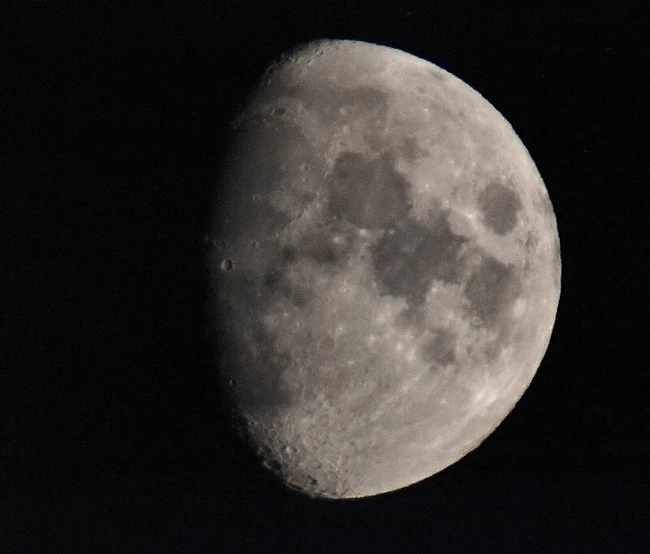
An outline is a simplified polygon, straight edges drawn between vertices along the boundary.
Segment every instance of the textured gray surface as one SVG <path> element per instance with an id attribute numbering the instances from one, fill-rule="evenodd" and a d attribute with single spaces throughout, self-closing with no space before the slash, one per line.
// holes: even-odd
<path id="1" fill-rule="evenodd" d="M 480 95 L 443 70 L 402 52 L 364 43 L 324 42 L 309 45 L 270 68 L 252 99 L 234 123 L 235 138 L 214 215 L 213 299 L 221 351 L 221 377 L 243 424 L 242 432 L 256 445 L 265 464 L 292 486 L 309 494 L 337 498 L 376 494 L 406 486 L 445 468 L 475 447 L 499 424 L 527 388 L 547 348 L 559 297 L 560 268 L 559 243 L 553 210 L 540 177 L 528 153 L 505 120 Z"/>

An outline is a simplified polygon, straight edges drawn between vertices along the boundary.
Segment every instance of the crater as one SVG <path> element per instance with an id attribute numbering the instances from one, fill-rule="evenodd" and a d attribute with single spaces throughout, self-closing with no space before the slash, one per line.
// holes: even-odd
<path id="1" fill-rule="evenodd" d="M 426 228 L 411 220 L 402 221 L 393 233 L 387 233 L 380 239 L 372 252 L 375 275 L 387 294 L 406 297 L 411 310 L 424 302 L 431 280 L 435 278 L 448 283 L 459 283 L 465 266 L 460 259 L 461 246 L 470 239 L 452 233 L 446 218 L 440 218 L 437 223 L 430 228 Z"/>
<path id="2" fill-rule="evenodd" d="M 272 472 L 276 474 L 282 474 L 282 466 L 279 460 L 272 458 L 262 460 L 262 465 Z"/>
<path id="3" fill-rule="evenodd" d="M 492 182 L 479 193 L 478 198 L 478 202 L 485 225 L 499 235 L 505 235 L 514 229 L 517 223 L 517 216 L 522 206 L 519 196 L 510 188 L 500 183 Z"/>
<path id="4" fill-rule="evenodd" d="M 346 151 L 338 156 L 333 170 L 328 179 L 328 187 L 330 192 L 329 207 L 332 214 L 361 228 L 369 228 L 374 229 L 388 226 L 396 220 L 406 217 L 409 207 L 407 190 L 411 185 L 404 176 L 395 169 L 393 160 L 387 153 L 375 158 L 369 158 L 357 153 Z"/>
<path id="5" fill-rule="evenodd" d="M 521 283 L 514 268 L 500 262 L 492 256 L 484 255 L 479 265 L 473 273 L 465 287 L 464 294 L 470 303 L 469 315 L 479 318 L 482 323 L 491 327 L 498 325 L 502 315 L 521 294 Z"/>

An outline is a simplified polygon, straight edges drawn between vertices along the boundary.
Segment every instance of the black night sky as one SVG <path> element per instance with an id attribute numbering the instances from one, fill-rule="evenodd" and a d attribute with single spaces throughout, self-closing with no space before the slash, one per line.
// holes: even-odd
<path id="1" fill-rule="evenodd" d="M 642 552 L 648 550 L 648 444 L 646 276 L 647 209 L 643 209 L 648 181 L 646 116 L 649 59 L 640 12 L 631 3 L 587 10 L 544 2 L 311 2 L 197 1 L 160 3 L 47 1 L 5 3 L 0 22 L 0 552 Z M 204 336 L 205 234 L 210 198 L 228 138 L 229 120 L 270 60 L 300 43 L 320 38 L 350 38 L 394 46 L 438 64 L 477 89 L 508 119 L 532 155 L 553 200 L 562 244 L 563 292 L 551 345 L 532 385 L 512 413 L 482 446 L 442 473 L 407 489 L 368 499 L 336 502 L 310 499 L 283 488 L 258 467 L 251 454 L 231 436 Z"/>

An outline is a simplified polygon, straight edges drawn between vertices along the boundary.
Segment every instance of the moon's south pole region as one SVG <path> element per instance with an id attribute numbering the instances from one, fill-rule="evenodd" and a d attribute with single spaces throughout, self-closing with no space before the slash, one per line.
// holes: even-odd
<path id="1" fill-rule="evenodd" d="M 362 42 L 337 40 L 310 42 L 271 64 L 232 125 L 233 134 L 211 213 L 210 288 L 208 298 L 210 333 L 215 342 L 215 365 L 237 427 L 265 465 L 287 485 L 314 497 L 351 498 L 380 494 L 414 484 L 448 467 L 480 444 L 510 412 L 533 379 L 549 343 L 560 295 L 560 250 L 556 221 L 548 193 L 531 157 L 507 121 L 479 93 L 443 69 L 403 51 Z"/>

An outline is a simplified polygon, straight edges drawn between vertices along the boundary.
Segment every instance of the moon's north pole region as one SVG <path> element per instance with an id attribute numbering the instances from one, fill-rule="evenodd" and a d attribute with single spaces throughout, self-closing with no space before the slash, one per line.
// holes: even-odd
<path id="1" fill-rule="evenodd" d="M 212 240 L 209 302 L 219 375 L 239 428 L 266 466 L 289 486 L 314 497 L 349 498 L 376 495 L 414 484 L 448 467 L 479 445 L 503 420 L 528 387 L 548 346 L 560 295 L 560 252 L 556 221 L 548 193 L 530 155 L 507 121 L 479 93 L 440 67 L 399 50 L 362 42 L 337 40 L 312 42 L 273 62 L 233 124 L 233 138 L 215 198 L 210 234 Z"/>

